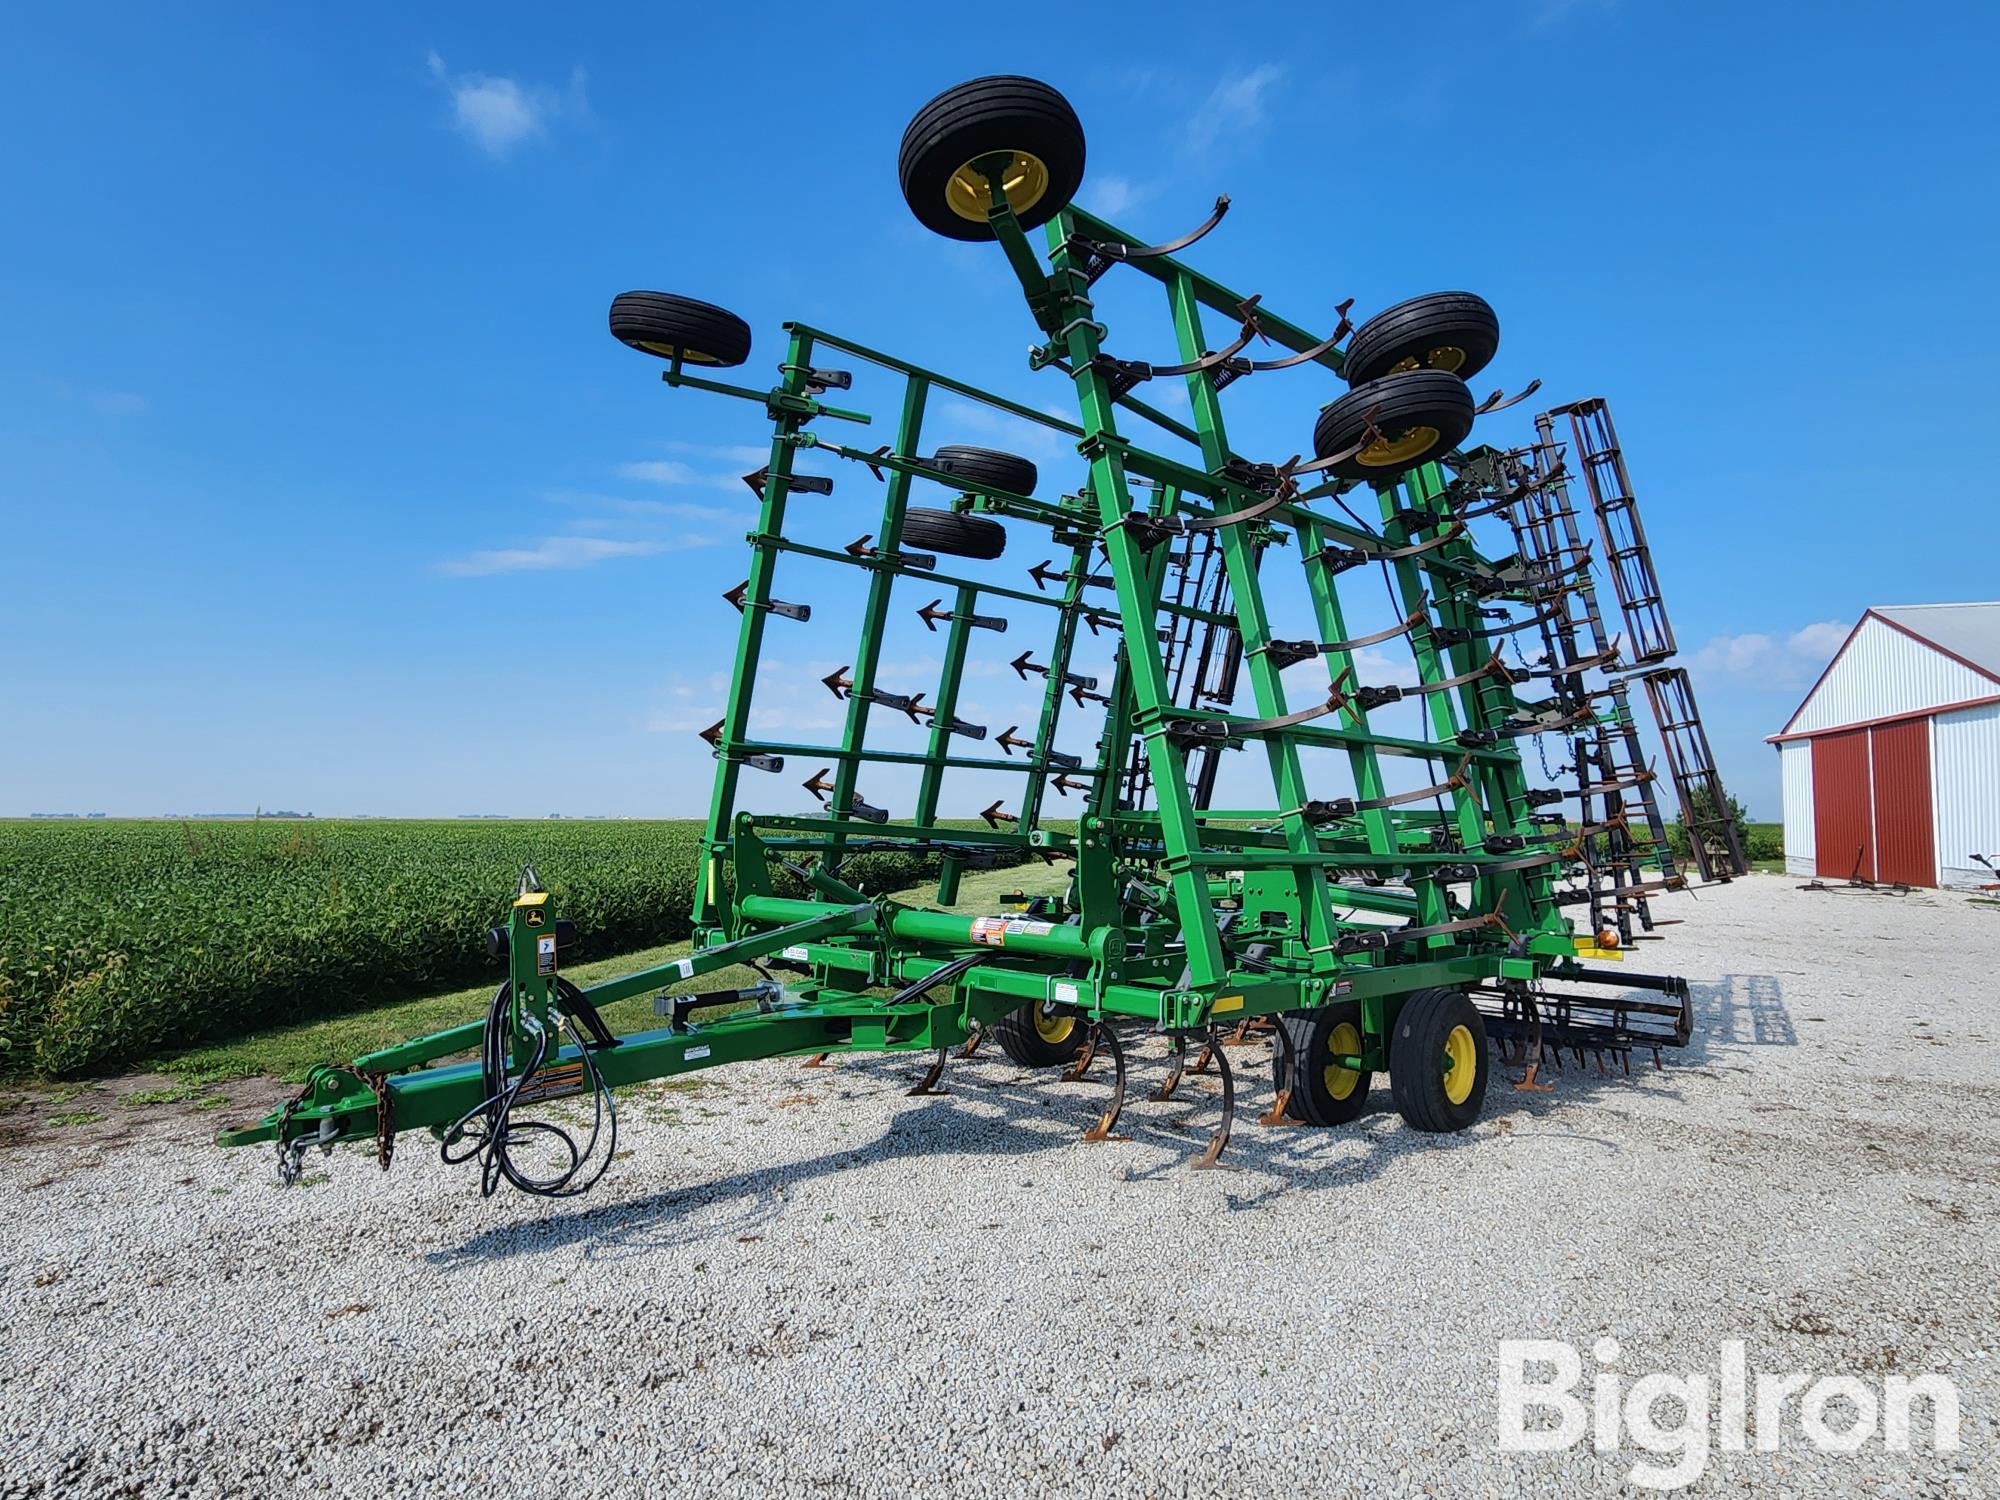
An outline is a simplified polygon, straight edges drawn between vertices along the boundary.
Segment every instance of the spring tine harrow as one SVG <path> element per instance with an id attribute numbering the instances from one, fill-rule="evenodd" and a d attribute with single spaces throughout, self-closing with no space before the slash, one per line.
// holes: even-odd
<path id="1" fill-rule="evenodd" d="M 1220 1086 L 1220 1120 L 1212 1132 L 1204 1149 L 1191 1158 L 1190 1165 L 1195 1170 L 1207 1170 L 1215 1168 L 1230 1139 L 1235 1114 L 1235 1092 L 1233 1070 L 1223 1046 L 1211 1042 L 1207 1049 L 1213 1058 Z"/>
<path id="2" fill-rule="evenodd" d="M 1086 1058 L 1101 1045 L 1111 1058 L 1113 1069 L 1110 1101 L 1096 1122 L 1083 1133 L 1083 1140 L 1093 1143 L 1127 1139 L 1113 1134 L 1124 1105 L 1127 1081 L 1127 1069 L 1123 1049 L 1115 1030 L 1107 1021 L 1098 1021 L 1093 1028 Z M 1080 1079 L 1082 1075 L 1080 1068 L 1074 1076 Z"/>

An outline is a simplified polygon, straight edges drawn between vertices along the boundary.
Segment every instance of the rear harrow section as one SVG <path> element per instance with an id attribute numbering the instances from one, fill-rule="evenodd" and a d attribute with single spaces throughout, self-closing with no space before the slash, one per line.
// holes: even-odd
<path id="1" fill-rule="evenodd" d="M 1463 1130 L 1486 1095 L 1490 1042 L 1534 1061 L 1577 1047 L 1613 1054 L 1686 1040 L 1686 1013 L 1626 986 L 1607 999 L 1554 998 L 1564 981 L 1588 981 L 1564 906 L 1601 848 L 1622 862 L 1613 904 L 1647 890 L 1636 868 L 1658 832 L 1600 794 L 1579 824 L 1523 773 L 1522 742 L 1598 733 L 1583 652 L 1569 605 L 1587 556 L 1483 548 L 1550 484 L 1549 468 L 1464 444 L 1512 400 L 1464 384 L 1499 353 L 1499 319 L 1468 292 L 1412 298 L 1354 329 L 1343 301 L 1296 323 L 1180 259 L 1226 212 L 1167 245 L 1149 244 L 1068 202 L 1083 171 L 1082 128 L 1065 100 L 1031 79 L 979 79 L 926 104 L 902 146 L 901 184 L 919 220 L 951 238 L 987 243 L 1017 277 L 1036 340 L 1027 363 L 1071 403 L 1061 416 L 813 325 L 787 323 L 776 386 L 732 385 L 715 374 L 749 358 L 749 325 L 721 308 L 662 292 L 621 295 L 611 317 L 619 341 L 658 360 L 667 389 L 745 403 L 768 428 L 745 579 L 722 595 L 735 612 L 736 648 L 725 705 L 702 736 L 716 763 L 686 957 L 586 987 L 564 979 L 575 936 L 530 868 L 490 946 L 508 974 L 485 1018 L 315 1072 L 297 1099 L 224 1143 L 275 1142 L 289 1172 L 306 1149 L 350 1140 L 432 1129 L 450 1159 L 478 1158 L 483 1182 L 550 1196 L 583 1190 L 615 1152 L 617 1089 L 751 1059 L 907 1052 L 925 1066 L 912 1094 L 943 1092 L 954 1055 L 1031 1068 L 1111 1092 L 1085 1133 L 1117 1140 L 1130 1062 L 1149 1036 L 1169 1054 L 1157 1101 L 1194 1088 L 1221 1113 L 1193 1164 L 1213 1167 L 1230 1138 L 1240 1089 L 1263 1076 L 1229 1055 L 1271 1051 L 1263 1126 L 1352 1121 L 1380 1078 L 1415 1129 Z M 846 607 L 859 625 L 821 681 L 838 733 L 800 739 L 770 729 L 767 632 L 794 647 Z M 1035 860 L 1065 871 L 1061 890 L 1000 913 L 957 909 L 966 870 Z M 879 851 L 934 859 L 937 899 L 921 908 L 868 892 L 866 857 Z M 1110 274 L 1159 298 L 1162 327 L 1115 347 L 1092 290 Z M 1301 453 L 1240 451 L 1226 413 L 1266 395 L 1288 416 Z M 1005 422 L 1040 429 L 1040 463 L 956 440 Z M 660 1026 L 615 1037 L 602 1013 L 650 996 Z M 915 682 L 891 643 L 917 626 L 936 659 Z M 529 1115 L 569 1095 L 591 1106 L 589 1133 Z M 989 714 L 997 682 L 1025 701 Z M 1516 642 L 1543 640 L 1539 665 Z"/>

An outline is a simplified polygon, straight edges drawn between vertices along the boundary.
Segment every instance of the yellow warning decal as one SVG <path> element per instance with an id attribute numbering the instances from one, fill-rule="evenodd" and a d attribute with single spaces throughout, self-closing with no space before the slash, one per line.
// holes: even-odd
<path id="1" fill-rule="evenodd" d="M 544 905 L 548 899 L 548 893 L 544 890 L 521 893 L 513 904 L 516 908 L 529 907 L 538 907 Z"/>
<path id="2" fill-rule="evenodd" d="M 1211 1013 L 1218 1014 L 1239 1011 L 1244 1007 L 1244 996 L 1240 994 L 1217 997 L 1211 1008 Z"/>

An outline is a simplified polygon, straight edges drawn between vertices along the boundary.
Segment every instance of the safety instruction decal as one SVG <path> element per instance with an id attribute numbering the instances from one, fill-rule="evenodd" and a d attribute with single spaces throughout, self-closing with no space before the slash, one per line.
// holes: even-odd
<path id="1" fill-rule="evenodd" d="M 1004 946 L 1009 939 L 1025 935 L 1045 935 L 1053 930 L 1053 923 L 1016 917 L 976 917 L 971 924 L 970 939 L 973 943 L 989 946 Z"/>

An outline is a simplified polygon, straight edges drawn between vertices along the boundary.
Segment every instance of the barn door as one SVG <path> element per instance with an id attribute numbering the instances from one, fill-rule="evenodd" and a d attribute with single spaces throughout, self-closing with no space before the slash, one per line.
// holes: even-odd
<path id="1" fill-rule="evenodd" d="M 1856 873 L 1870 880 L 1877 879 L 1868 729 L 1816 736 L 1811 740 L 1817 873 L 1823 878 L 1848 878 Z"/>
<path id="2" fill-rule="evenodd" d="M 1930 763 L 1929 719 L 1915 719 L 1870 730 L 1877 880 L 1927 887 L 1937 884 Z"/>

